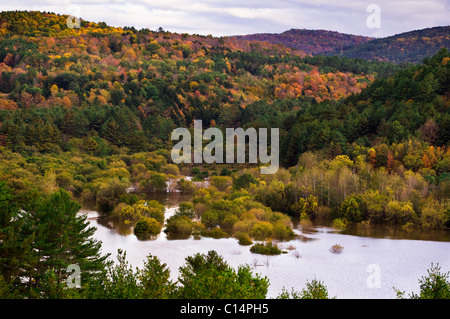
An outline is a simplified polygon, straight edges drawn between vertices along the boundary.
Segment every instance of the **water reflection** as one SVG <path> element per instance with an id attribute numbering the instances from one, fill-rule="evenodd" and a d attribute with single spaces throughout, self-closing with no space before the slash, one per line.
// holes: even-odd
<path id="1" fill-rule="evenodd" d="M 136 238 L 140 241 L 156 240 L 159 235 L 155 236 L 156 235 L 142 234 L 135 234 Z"/>
<path id="2" fill-rule="evenodd" d="M 164 227 L 157 236 L 138 236 L 134 234 L 134 229 L 132 225 L 123 223 L 124 222 L 105 216 L 98 215 L 93 208 L 94 206 L 87 205 L 81 212 L 88 213 L 88 220 L 96 220 L 96 223 L 108 229 L 118 235 L 123 236 L 129 236 L 131 235 L 141 241 L 158 240 L 184 240 L 192 238 L 197 239 L 190 235 L 176 234 L 168 234 L 164 233 Z M 162 193 L 151 193 L 147 194 L 147 200 L 156 200 L 165 206 L 165 220 L 173 216 L 180 202 L 186 201 L 190 201 L 194 198 L 192 194 L 185 194 L 178 192 L 166 192 Z"/>
<path id="3" fill-rule="evenodd" d="M 111 219 L 107 217 L 99 216 L 97 219 L 97 223 L 102 226 L 112 230 L 119 235 L 126 236 L 133 234 L 133 227 L 129 225 L 127 225 L 122 222 L 118 222 L 117 220 Z"/>
<path id="4" fill-rule="evenodd" d="M 160 193 L 148 193 L 147 195 L 147 199 L 150 200 L 156 200 L 166 207 L 166 210 L 169 209 L 178 207 L 179 203 L 184 201 L 188 201 L 188 202 L 192 201 L 193 197 L 193 194 L 190 194 L 178 192 L 162 192 Z"/>
<path id="5" fill-rule="evenodd" d="M 300 234 L 295 237 L 295 239 L 296 239 L 303 242 L 307 242 L 317 240 L 317 238 L 314 238 L 308 237 L 302 234 Z"/>
<path id="6" fill-rule="evenodd" d="M 345 234 L 364 237 L 378 238 L 397 239 L 419 240 L 434 241 L 441 241 L 450 242 L 450 230 L 428 230 L 418 229 L 406 230 L 399 226 L 373 225 L 368 226 L 364 227 L 358 227 L 356 224 L 347 228 L 340 233 Z"/>
<path id="7" fill-rule="evenodd" d="M 294 228 L 301 230 L 303 234 L 313 234 L 317 232 L 331 232 L 348 235 L 363 237 L 377 238 L 396 239 L 421 240 L 430 241 L 435 241 L 450 242 L 450 229 L 441 229 L 437 230 L 433 229 L 422 229 L 416 228 L 410 229 L 406 229 L 400 226 L 375 224 L 369 224 L 364 226 L 356 225 L 349 225 L 345 230 L 339 230 L 332 227 L 330 221 L 319 220 L 312 223 L 312 225 L 306 228 L 302 228 L 298 218 L 293 218 L 292 220 Z"/>

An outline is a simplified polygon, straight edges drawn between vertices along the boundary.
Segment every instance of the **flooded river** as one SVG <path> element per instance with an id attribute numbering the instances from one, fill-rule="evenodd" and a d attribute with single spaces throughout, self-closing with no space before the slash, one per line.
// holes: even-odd
<path id="1" fill-rule="evenodd" d="M 185 257 L 199 253 L 206 253 L 210 250 L 216 250 L 232 266 L 236 268 L 242 264 L 250 264 L 255 272 L 268 277 L 270 282 L 267 298 L 277 297 L 282 288 L 300 290 L 305 287 L 306 280 L 318 279 L 324 282 L 331 297 L 358 299 L 396 298 L 394 287 L 402 291 L 419 293 L 419 279 L 426 274 L 432 263 L 441 265 L 441 271 L 450 271 L 450 240 L 446 231 L 440 235 L 439 240 L 427 240 L 430 236 L 417 239 L 402 239 L 401 234 L 388 232 L 383 235 L 379 229 L 373 234 L 342 233 L 328 227 L 318 226 L 310 233 L 296 228 L 297 239 L 279 244 L 288 253 L 275 256 L 264 256 L 251 253 L 248 246 L 240 246 L 235 238 L 222 239 L 204 238 L 199 239 L 169 240 L 163 232 L 154 240 L 142 241 L 137 239 L 133 233 L 129 234 L 120 231 L 110 223 L 98 217 L 97 211 L 84 210 L 92 226 L 97 228 L 94 236 L 102 242 L 102 251 L 115 257 L 119 248 L 126 251 L 128 260 L 134 267 L 142 267 L 145 257 L 149 254 L 156 256 L 170 268 L 173 280 L 177 278 L 179 266 L 184 265 Z M 190 196 L 177 193 L 160 194 L 159 201 L 166 206 L 166 219 L 174 213 L 180 201 L 190 200 Z M 336 244 L 342 245 L 343 249 L 340 254 L 330 253 L 330 247 Z"/>

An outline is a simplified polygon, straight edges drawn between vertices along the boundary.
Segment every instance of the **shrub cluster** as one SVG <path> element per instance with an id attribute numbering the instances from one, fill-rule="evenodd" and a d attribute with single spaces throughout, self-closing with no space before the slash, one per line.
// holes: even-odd
<path id="1" fill-rule="evenodd" d="M 249 250 L 253 253 L 267 255 L 278 255 L 284 252 L 280 249 L 279 249 L 277 245 L 269 241 L 270 242 L 262 243 L 257 243 L 253 245 Z"/>

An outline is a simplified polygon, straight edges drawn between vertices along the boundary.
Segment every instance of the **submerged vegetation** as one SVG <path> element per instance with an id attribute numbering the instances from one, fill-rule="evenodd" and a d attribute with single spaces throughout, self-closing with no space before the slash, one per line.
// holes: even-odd
<path id="1" fill-rule="evenodd" d="M 271 242 L 261 243 L 257 243 L 253 245 L 249 250 L 253 253 L 265 255 L 278 255 L 282 253 L 285 253 L 275 244 L 274 244 L 270 241 Z"/>
<path id="2" fill-rule="evenodd" d="M 339 244 L 333 244 L 335 245 L 331 246 L 330 251 L 331 253 L 336 254 L 341 254 L 343 252 L 344 248 L 344 247 Z"/>

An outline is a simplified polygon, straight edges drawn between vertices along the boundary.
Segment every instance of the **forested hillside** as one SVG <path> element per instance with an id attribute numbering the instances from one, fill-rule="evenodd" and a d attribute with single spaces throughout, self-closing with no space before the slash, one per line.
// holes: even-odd
<path id="1" fill-rule="evenodd" d="M 82 21 L 80 29 L 69 29 L 66 24 L 67 17 L 37 12 L 3 12 L 1 16 L 0 65 L 0 107 L 3 111 L 0 117 L 3 124 L 0 129 L 3 135 L 1 142 L 16 151 L 41 152 L 67 150 L 73 140 L 90 136 L 103 151 L 113 146 L 126 146 L 134 151 L 156 149 L 163 146 L 173 128 L 182 125 L 190 126 L 194 118 L 201 118 L 206 125 L 242 125 L 250 115 L 248 110 L 270 107 L 269 120 L 281 123 L 285 117 L 280 113 L 297 110 L 302 102 L 315 103 L 325 100 L 338 99 L 359 91 L 373 81 L 378 68 L 386 70 L 385 63 L 357 69 L 352 73 L 349 68 L 338 64 L 324 69 L 304 61 L 305 54 L 280 46 L 275 46 L 257 42 L 169 33 L 162 30 L 156 32 L 143 29 L 109 27 L 105 24 Z"/>
<path id="2" fill-rule="evenodd" d="M 362 58 L 370 60 L 387 61 L 397 63 L 403 63 L 407 62 L 416 63 L 421 63 L 424 58 L 431 56 L 437 53 L 440 49 L 445 48 L 450 49 L 450 26 L 444 26 L 412 31 L 403 33 L 388 37 L 375 39 L 368 42 L 357 45 L 345 47 L 341 50 L 336 50 L 325 53 L 327 55 L 335 55 L 353 58 Z"/>
<path id="3" fill-rule="evenodd" d="M 355 147 L 368 147 L 379 144 L 390 145 L 397 145 L 411 138 L 416 138 L 433 146 L 446 146 L 450 140 L 449 93 L 450 83 L 449 72 L 449 54 L 447 50 L 443 50 L 431 58 L 427 58 L 423 65 L 412 66 L 398 72 L 393 77 L 378 79 L 359 94 L 354 94 L 338 102 L 332 101 L 322 103 L 315 107 L 305 108 L 298 112 L 286 143 L 286 165 L 290 166 L 296 163 L 298 155 L 308 150 L 317 150 L 325 148 L 336 155 L 343 153 L 350 155 Z M 381 161 L 376 162 L 378 166 L 386 165 L 385 153 Z M 419 169 L 420 165 L 413 166 L 411 162 L 407 167 Z M 440 172 L 449 171 L 447 167 Z"/>
<path id="4" fill-rule="evenodd" d="M 315 56 L 319 55 L 336 56 L 351 58 L 398 63 L 421 63 L 424 58 L 434 55 L 442 48 L 450 48 L 450 26 L 443 26 L 407 32 L 388 37 L 374 38 L 352 35 L 329 31 L 321 30 L 306 30 L 292 29 L 279 34 L 266 34 L 268 33 L 236 36 L 237 39 L 256 40 L 273 44 L 280 44 L 290 48 L 301 50 L 308 54 Z"/>
<path id="5" fill-rule="evenodd" d="M 81 28 L 67 28 L 67 16 L 37 12 L 1 12 L 0 17 L 0 221 L 0 298 L 178 298 L 183 297 L 264 298 L 269 281 L 253 274 L 249 268 L 232 269 L 215 253 L 189 257 L 177 285 L 170 280 L 166 266 L 150 255 L 142 270 L 132 271 L 120 251 L 117 266 L 108 265 L 100 253 L 101 243 L 91 238 L 94 231 L 78 212 L 82 204 L 92 206 L 110 222 L 119 223 L 127 234 L 133 232 L 143 240 L 150 240 L 161 233 L 164 225 L 169 239 L 194 236 L 235 237 L 241 245 L 251 245 L 253 240 L 268 241 L 267 245 L 256 244 L 251 248 L 259 253 L 281 253 L 271 241 L 289 241 L 294 237 L 292 217 L 305 229 L 317 220 L 341 228 L 353 226 L 366 230 L 373 225 L 388 225 L 408 232 L 412 230 L 431 231 L 450 227 L 450 53 L 445 48 L 414 66 L 334 56 L 309 56 L 298 50 L 258 41 L 172 33 L 161 30 L 110 27 L 104 23 L 81 21 Z M 172 161 L 170 133 L 177 127 L 192 127 L 194 119 L 203 119 L 203 127 L 280 128 L 280 168 L 275 174 L 261 175 L 258 165 L 242 164 L 175 165 Z M 181 203 L 175 214 L 166 220 L 163 205 L 149 198 L 149 194 L 166 191 L 168 182 L 181 192 L 192 194 L 193 201 Z M 88 269 L 83 275 L 83 290 L 71 290 L 66 288 L 67 266 L 75 262 Z M 215 284 L 217 289 L 200 289 L 206 282 Z M 428 50 L 418 46 L 417 60 Z M 208 178 L 207 188 L 196 185 Z"/>
<path id="6" fill-rule="evenodd" d="M 292 48 L 304 51 L 305 53 L 314 55 L 337 51 L 338 52 L 344 48 L 356 46 L 372 40 L 370 37 L 360 36 L 341 33 L 333 31 L 319 30 L 292 29 L 279 34 L 273 33 L 266 33 L 245 35 L 235 36 L 235 38 L 254 41 L 254 40 L 276 44 L 280 44 Z"/>

